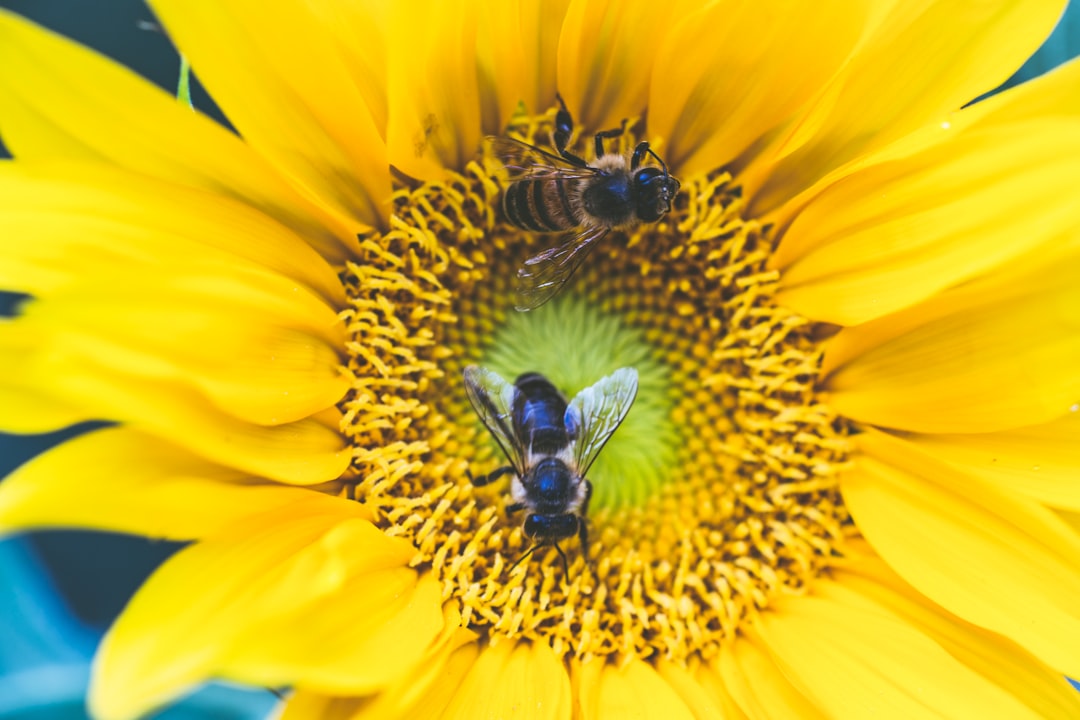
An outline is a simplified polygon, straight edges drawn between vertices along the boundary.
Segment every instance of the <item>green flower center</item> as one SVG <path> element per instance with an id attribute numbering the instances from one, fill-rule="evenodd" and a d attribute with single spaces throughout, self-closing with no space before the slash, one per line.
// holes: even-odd
<path id="1" fill-rule="evenodd" d="M 524 371 L 539 370 L 569 398 L 620 367 L 634 367 L 638 373 L 638 394 L 632 409 L 589 471 L 589 478 L 594 488 L 591 508 L 616 508 L 623 504 L 640 505 L 669 477 L 669 468 L 673 466 L 681 440 L 672 419 L 674 405 L 670 381 L 671 369 L 655 356 L 642 331 L 627 325 L 617 315 L 606 314 L 587 301 L 572 293 L 566 293 L 533 312 L 509 314 L 484 351 L 480 364 L 511 380 Z"/>

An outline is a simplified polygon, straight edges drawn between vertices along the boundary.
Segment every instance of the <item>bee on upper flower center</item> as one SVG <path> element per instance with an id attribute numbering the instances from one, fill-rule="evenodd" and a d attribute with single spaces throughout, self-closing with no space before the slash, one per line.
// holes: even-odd
<path id="1" fill-rule="evenodd" d="M 646 141 L 641 141 L 630 155 L 605 151 L 604 140 L 620 137 L 625 132 L 626 120 L 620 128 L 599 132 L 594 136 L 595 158 L 591 163 L 566 149 L 574 128 L 572 118 L 561 97 L 556 95 L 561 108 L 556 114 L 553 140 L 557 154 L 511 138 L 490 138 L 491 146 L 509 173 L 509 182 L 504 191 L 501 204 L 504 218 L 519 229 L 543 233 L 572 233 L 565 242 L 527 259 L 517 273 L 518 286 L 517 311 L 533 310 L 552 298 L 570 278 L 597 243 L 611 231 L 659 221 L 670 209 L 681 185 Z M 649 157 L 660 165 L 644 164 Z"/>
<path id="2" fill-rule="evenodd" d="M 636 396 L 638 374 L 633 368 L 621 368 L 580 392 L 569 403 L 550 381 L 536 372 L 521 374 L 512 385 L 494 372 L 471 364 L 464 371 L 466 393 L 475 411 L 503 451 L 510 464 L 478 478 L 470 477 L 474 485 L 483 486 L 507 474 L 513 474 L 511 493 L 514 502 L 507 507 L 508 512 L 528 510 L 523 527 L 525 535 L 536 543 L 518 562 L 538 547 L 552 543 L 561 556 L 568 576 L 567 560 L 557 541 L 578 535 L 584 556 L 587 549 L 587 532 L 585 516 L 593 488 L 585 475 L 602 448 L 624 419 Z"/>

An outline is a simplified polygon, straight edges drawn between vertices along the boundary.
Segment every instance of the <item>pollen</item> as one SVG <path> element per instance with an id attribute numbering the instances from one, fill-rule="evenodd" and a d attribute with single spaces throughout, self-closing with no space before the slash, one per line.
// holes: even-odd
<path id="1" fill-rule="evenodd" d="M 444 600 L 459 603 L 463 623 L 493 642 L 508 637 L 546 643 L 565 658 L 603 656 L 682 660 L 713 656 L 745 619 L 783 595 L 802 592 L 813 577 L 827 571 L 853 527 L 836 486 L 849 454 L 847 428 L 816 392 L 824 329 L 776 304 L 777 274 L 767 268 L 773 230 L 745 217 L 738 187 L 722 171 L 684 179 L 674 210 L 660 222 L 606 238 L 556 300 L 525 315 L 514 311 L 514 275 L 522 260 L 561 239 L 520 232 L 497 216 L 500 187 L 490 162 L 478 161 L 445 180 L 396 189 L 391 231 L 360 237 L 362 254 L 341 273 L 351 302 L 341 316 L 350 336 L 344 366 L 353 388 L 341 405 L 354 459 L 341 494 L 371 506 L 386 534 L 407 538 L 418 548 L 412 563 L 440 579 Z M 638 399 L 589 474 L 597 488 L 588 515 L 590 544 L 586 558 L 575 540 L 562 543 L 571 564 L 567 576 L 553 548 L 543 548 L 515 566 L 531 546 L 521 529 L 522 516 L 509 516 L 506 480 L 476 489 L 468 478 L 506 464 L 465 398 L 461 370 L 473 362 L 492 368 L 510 380 L 524 371 L 542 372 L 569 396 L 620 366 L 634 366 L 640 375 Z M 513 131 L 544 145 L 550 116 L 522 119 Z"/>

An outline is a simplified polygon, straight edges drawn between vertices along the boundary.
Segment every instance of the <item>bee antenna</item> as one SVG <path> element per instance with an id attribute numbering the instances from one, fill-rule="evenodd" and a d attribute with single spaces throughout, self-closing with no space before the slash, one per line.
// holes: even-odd
<path id="1" fill-rule="evenodd" d="M 651 148 L 647 149 L 648 154 L 652 156 L 661 166 L 665 174 L 671 176 L 666 165 L 664 162 Z"/>
<path id="2" fill-rule="evenodd" d="M 540 545 L 534 545 L 529 549 L 509 568 L 509 572 L 512 572 L 518 565 L 532 554 Z"/>
<path id="3" fill-rule="evenodd" d="M 543 544 L 538 544 L 531 547 L 509 568 L 509 572 L 511 572 L 537 549 L 543 546 Z M 557 543 L 552 543 L 560 557 L 564 568 L 564 572 L 569 579 L 569 575 L 568 562 L 565 553 Z"/>

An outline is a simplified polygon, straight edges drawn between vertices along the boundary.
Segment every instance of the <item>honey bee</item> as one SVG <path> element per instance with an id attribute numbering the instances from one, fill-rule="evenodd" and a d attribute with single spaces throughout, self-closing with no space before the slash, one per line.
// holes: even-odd
<path id="1" fill-rule="evenodd" d="M 477 414 L 499 445 L 510 464 L 481 477 L 471 478 L 473 485 L 483 486 L 507 474 L 512 474 L 511 497 L 515 501 L 506 508 L 508 512 L 528 511 L 523 524 L 524 534 L 536 543 L 515 565 L 537 548 L 548 544 L 555 545 L 568 576 L 567 560 L 557 541 L 577 535 L 584 555 L 587 549 L 587 530 L 585 516 L 593 487 L 585 475 L 602 448 L 624 419 L 636 397 L 638 374 L 634 368 L 621 368 L 580 392 L 569 403 L 550 381 L 536 372 L 521 374 L 512 385 L 493 371 L 471 364 L 464 371 L 466 393 Z"/>
<path id="2" fill-rule="evenodd" d="M 626 129 L 625 119 L 620 128 L 599 132 L 594 136 L 595 157 L 590 163 L 567 149 L 573 128 L 573 120 L 561 96 L 556 95 L 559 105 L 552 137 L 556 154 L 512 138 L 491 138 L 492 148 L 509 172 L 509 183 L 504 191 L 501 206 L 505 220 L 520 229 L 542 233 L 570 233 L 565 241 L 526 260 L 517 273 L 517 311 L 527 311 L 537 308 L 552 298 L 577 270 L 596 244 L 611 231 L 626 229 L 638 224 L 658 222 L 670 209 L 681 185 L 646 141 L 641 141 L 630 155 L 605 151 L 604 140 L 620 137 Z M 659 166 L 644 163 L 650 156 Z"/>

